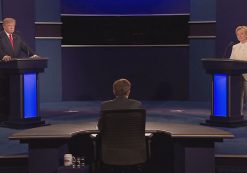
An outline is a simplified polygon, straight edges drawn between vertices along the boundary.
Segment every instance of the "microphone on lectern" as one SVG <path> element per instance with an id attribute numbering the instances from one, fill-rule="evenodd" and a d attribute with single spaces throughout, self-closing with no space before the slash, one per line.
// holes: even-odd
<path id="1" fill-rule="evenodd" d="M 235 44 L 232 40 L 231 42 L 229 42 L 225 48 L 223 56 L 223 58 L 226 58 L 226 56 L 228 49 L 234 45 Z"/>
<path id="2" fill-rule="evenodd" d="M 27 56 L 29 59 L 30 56 L 29 49 L 27 47 Z"/>

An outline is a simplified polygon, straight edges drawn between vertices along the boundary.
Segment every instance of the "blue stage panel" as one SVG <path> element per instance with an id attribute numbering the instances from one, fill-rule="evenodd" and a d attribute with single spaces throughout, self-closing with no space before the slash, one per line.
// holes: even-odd
<path id="1" fill-rule="evenodd" d="M 132 0 L 61 0 L 61 9 L 63 14 L 164 14 L 185 13 L 189 13 L 190 11 L 190 1 L 188 0 Z"/>
<path id="2" fill-rule="evenodd" d="M 26 73 L 28 74 L 24 74 L 24 84 L 23 88 L 24 96 L 24 118 L 30 118 L 37 117 L 37 78 L 36 73 Z"/>
<path id="3" fill-rule="evenodd" d="M 213 115 L 215 116 L 219 116 L 226 117 L 227 115 L 227 75 L 223 74 L 215 74 L 213 78 L 214 78 L 213 87 Z"/>

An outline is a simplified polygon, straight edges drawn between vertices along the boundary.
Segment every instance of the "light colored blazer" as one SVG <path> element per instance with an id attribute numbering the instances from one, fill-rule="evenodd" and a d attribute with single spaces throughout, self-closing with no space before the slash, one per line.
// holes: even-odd
<path id="1" fill-rule="evenodd" d="M 231 54 L 230 59 L 241 60 L 247 61 L 247 42 L 245 43 L 240 43 L 233 45 Z M 246 82 L 247 80 L 247 73 L 246 73 L 244 74 L 243 75 L 243 76 Z"/>

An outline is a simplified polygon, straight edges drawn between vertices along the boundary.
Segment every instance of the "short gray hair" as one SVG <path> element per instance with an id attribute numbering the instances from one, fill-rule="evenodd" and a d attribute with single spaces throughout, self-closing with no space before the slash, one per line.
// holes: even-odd
<path id="1" fill-rule="evenodd" d="M 130 80 L 129 82 L 127 79 L 119 79 L 117 80 L 113 83 L 113 87 L 114 93 L 116 96 L 126 96 L 130 90 L 131 86 Z"/>

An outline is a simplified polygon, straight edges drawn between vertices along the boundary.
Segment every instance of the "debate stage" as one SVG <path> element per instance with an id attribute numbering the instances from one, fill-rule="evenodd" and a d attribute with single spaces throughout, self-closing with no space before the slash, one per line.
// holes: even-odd
<path id="1" fill-rule="evenodd" d="M 199 125 L 209 118 L 210 112 L 210 103 L 206 102 L 171 101 L 143 101 L 143 104 L 147 111 L 147 122 L 154 122 L 177 123 Z M 41 104 L 41 117 L 49 124 L 82 123 L 83 122 L 97 122 L 100 104 L 100 101 L 84 101 L 82 102 L 70 102 L 48 103 Z M 239 166 L 232 171 L 233 172 L 240 169 L 242 160 L 246 160 L 247 156 L 247 127 L 230 128 L 214 127 L 230 132 L 236 137 L 232 139 L 226 139 L 222 142 L 215 143 L 216 168 L 223 170 L 224 164 L 222 161 L 229 161 L 228 166 Z M 19 129 L 2 128 L 1 126 L 0 131 L 1 138 L 0 139 L 1 148 L 0 146 L 0 159 L 7 158 L 12 158 L 12 157 L 25 159 L 28 152 L 28 148 L 27 144 L 21 144 L 15 140 L 9 140 L 8 137 L 14 133 L 22 131 Z M 231 160 L 235 158 L 236 162 Z M 222 165 L 222 168 L 218 167 Z"/>

